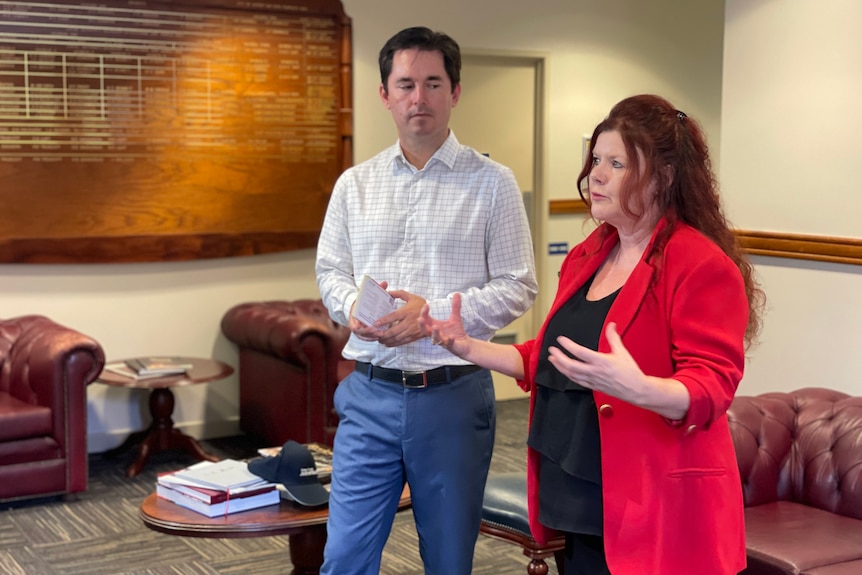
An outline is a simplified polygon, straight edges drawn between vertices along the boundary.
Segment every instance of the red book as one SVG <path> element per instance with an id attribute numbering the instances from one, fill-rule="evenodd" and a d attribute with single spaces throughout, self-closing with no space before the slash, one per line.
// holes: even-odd
<path id="1" fill-rule="evenodd" d="M 280 495 L 277 489 L 256 495 L 238 498 L 235 497 L 221 503 L 208 504 L 196 498 L 170 488 L 162 484 L 157 484 L 157 495 L 178 505 L 210 517 L 216 517 L 258 508 L 263 506 L 276 505 L 280 504 Z"/>
<path id="2" fill-rule="evenodd" d="M 208 488 L 194 485 L 175 477 L 175 472 L 159 475 L 157 482 L 161 485 L 188 495 L 208 504 L 222 503 L 230 499 L 236 499 L 249 497 L 278 489 L 275 484 L 264 481 L 247 486 L 234 488 L 229 491 Z"/>

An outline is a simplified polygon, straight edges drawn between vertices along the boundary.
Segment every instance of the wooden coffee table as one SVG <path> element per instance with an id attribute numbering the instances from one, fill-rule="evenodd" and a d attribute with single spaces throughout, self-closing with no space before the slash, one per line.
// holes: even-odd
<path id="1" fill-rule="evenodd" d="M 105 456 L 110 457 L 139 444 L 138 454 L 134 462 L 127 468 L 126 475 L 131 478 L 140 473 L 150 455 L 156 452 L 173 449 L 183 449 L 198 459 L 216 461 L 220 458 L 206 452 L 194 438 L 183 433 L 174 427 L 172 417 L 175 401 L 172 388 L 200 384 L 222 379 L 232 374 L 234 369 L 221 361 L 205 358 L 179 357 L 178 360 L 193 365 L 185 374 L 139 379 L 135 379 L 103 369 L 96 382 L 108 385 L 129 388 L 141 388 L 150 390 L 149 405 L 152 422 L 147 429 L 133 433 L 118 447 L 106 452 Z"/>
<path id="2" fill-rule="evenodd" d="M 141 504 L 139 514 L 145 525 L 154 530 L 171 535 L 214 538 L 237 538 L 282 535 L 288 535 L 290 557 L 293 567 L 292 575 L 318 575 L 323 562 L 323 554 L 326 538 L 326 522 L 328 518 L 328 507 L 305 508 L 284 500 L 279 504 L 215 518 L 209 518 L 151 494 Z M 409 487 L 405 486 L 398 507 L 399 511 L 407 508 L 411 505 Z"/>

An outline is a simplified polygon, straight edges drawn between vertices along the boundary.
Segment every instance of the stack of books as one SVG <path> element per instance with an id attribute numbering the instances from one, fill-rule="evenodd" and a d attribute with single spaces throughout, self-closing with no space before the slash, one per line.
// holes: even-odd
<path id="1" fill-rule="evenodd" d="M 268 482 L 248 471 L 246 462 L 228 459 L 217 462 L 203 461 L 183 469 L 160 475 L 157 479 L 157 496 L 211 518 L 280 503 L 280 495 L 276 484 Z"/>
<path id="2" fill-rule="evenodd" d="M 172 375 L 183 375 L 194 366 L 185 359 L 173 357 L 142 357 L 127 360 L 123 362 L 110 363 L 105 365 L 106 370 L 135 379 L 141 379 L 161 377 Z"/>
<path id="3" fill-rule="evenodd" d="M 181 358 L 167 357 L 142 357 L 128 360 L 124 363 L 139 376 L 171 375 L 182 374 L 194 366 Z"/>

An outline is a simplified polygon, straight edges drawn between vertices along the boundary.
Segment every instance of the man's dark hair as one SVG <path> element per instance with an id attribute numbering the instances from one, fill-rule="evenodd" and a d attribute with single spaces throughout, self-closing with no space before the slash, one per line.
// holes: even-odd
<path id="1" fill-rule="evenodd" d="M 388 40 L 381 50 L 379 56 L 379 65 L 382 83 L 385 91 L 388 91 L 387 81 L 391 73 L 394 54 L 399 50 L 416 49 L 423 51 L 440 51 L 443 57 L 445 70 L 451 82 L 453 91 L 460 82 L 461 58 L 460 48 L 456 41 L 446 34 L 433 31 L 426 27 L 412 27 L 400 31 Z"/>

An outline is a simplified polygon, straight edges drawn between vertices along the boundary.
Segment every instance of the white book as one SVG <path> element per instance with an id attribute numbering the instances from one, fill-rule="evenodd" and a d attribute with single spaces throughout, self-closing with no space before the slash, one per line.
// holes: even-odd
<path id="1" fill-rule="evenodd" d="M 217 462 L 203 461 L 189 467 L 174 472 L 173 477 L 177 479 L 187 480 L 204 487 L 226 491 L 259 483 L 266 481 L 248 470 L 247 462 L 230 459 L 225 459 Z"/>
<path id="2" fill-rule="evenodd" d="M 396 309 L 395 298 L 391 295 L 377 282 L 368 275 L 364 275 L 361 282 L 358 295 L 353 312 L 353 316 L 364 324 L 370 327 L 380 318 L 390 313 Z"/>
<path id="3" fill-rule="evenodd" d="M 278 489 L 274 489 L 258 495 L 231 499 L 220 503 L 208 504 L 198 499 L 157 483 L 157 495 L 176 504 L 211 518 L 240 512 L 276 504 L 279 504 L 281 497 Z"/>

